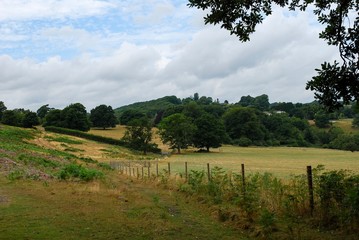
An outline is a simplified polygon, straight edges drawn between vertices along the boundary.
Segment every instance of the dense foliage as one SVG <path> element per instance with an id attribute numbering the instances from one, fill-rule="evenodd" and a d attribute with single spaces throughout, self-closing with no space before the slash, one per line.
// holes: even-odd
<path id="1" fill-rule="evenodd" d="M 339 236 L 344 239 L 355 239 L 359 224 L 359 194 L 358 190 L 359 180 L 359 175 L 345 170 L 323 172 L 324 165 L 313 169 L 313 204 L 315 216 L 311 216 L 307 176 L 301 175 L 292 176 L 284 181 L 269 173 L 252 173 L 244 177 L 240 174 L 225 171 L 217 167 L 212 168 L 209 179 L 205 171 L 191 171 L 186 182 L 180 184 L 179 190 L 191 196 L 195 196 L 202 201 L 219 208 L 218 215 L 219 220 L 225 222 L 233 222 L 237 226 L 254 232 L 259 239 L 309 239 L 314 236 L 303 237 L 308 233 L 302 232 L 301 223 L 308 222 L 319 231 L 324 229 L 329 230 L 344 230 Z M 280 228 L 284 224 L 289 230 L 285 236 L 281 235 Z"/>
<path id="2" fill-rule="evenodd" d="M 90 122 L 87 115 L 86 109 L 83 105 L 79 103 L 74 103 L 76 104 L 71 104 L 63 109 L 64 110 L 53 109 L 51 110 L 46 114 L 43 126 L 52 126 L 71 129 L 83 131 L 88 131 L 90 128 Z"/>
<path id="3" fill-rule="evenodd" d="M 157 148 L 157 144 L 153 143 L 152 142 L 153 133 L 152 132 L 152 125 L 148 118 L 144 117 L 139 119 L 132 120 L 126 128 L 126 130 L 125 134 L 122 139 L 130 148 L 141 151 L 145 154 L 150 151 L 153 152 L 157 152 L 161 151 Z"/>
<path id="4" fill-rule="evenodd" d="M 1 123 L 12 126 L 22 127 L 26 128 L 30 128 L 39 124 L 39 120 L 36 114 L 36 113 L 29 111 L 31 110 L 18 109 L 10 110 L 6 110 L 6 106 L 5 108 L 4 104 L 2 108 L 3 110 L 0 115 L 1 116 L 0 121 L 1 119 Z M 1 108 L 1 103 L 0 106 Z"/>
<path id="5" fill-rule="evenodd" d="M 181 113 L 177 113 L 164 118 L 158 126 L 159 130 L 159 134 L 161 138 L 164 143 L 168 143 L 172 149 L 177 149 L 178 153 L 180 153 L 180 150 L 186 148 L 192 144 L 195 130 L 196 130 L 196 126 L 192 122 L 190 118 Z"/>
<path id="6" fill-rule="evenodd" d="M 352 106 L 348 105 L 333 112 L 328 112 L 317 102 L 305 104 L 297 103 L 269 103 L 268 96 L 264 94 L 258 97 L 244 96 L 237 104 L 219 103 L 219 101 L 203 104 L 198 100 L 202 98 L 195 94 L 193 97 L 184 99 L 182 104 L 171 107 L 164 111 L 158 125 L 162 136 L 168 131 L 181 127 L 181 124 L 171 122 L 176 115 L 176 119 L 179 115 L 186 117 L 186 128 L 192 129 L 193 134 L 190 134 L 186 137 L 187 143 L 183 145 L 186 147 L 191 145 L 200 149 L 208 150 L 213 147 L 218 147 L 224 143 L 229 143 L 241 146 L 249 146 L 253 145 L 262 146 L 273 146 L 286 145 L 284 146 L 321 147 L 357 151 L 359 144 L 356 140 L 358 136 L 354 133 L 346 133 L 332 126 L 331 121 L 340 118 L 349 118 L 355 116 L 355 105 Z M 308 120 L 312 120 L 316 125 L 311 125 Z M 153 116 L 153 118 L 158 120 L 158 116 Z M 168 133 L 173 139 L 173 133 Z M 163 138 L 164 141 L 169 142 L 169 140 Z M 177 148 L 172 143 L 172 147 Z M 162 126 L 169 125 L 165 128 Z M 170 123 L 167 122 L 171 119 Z"/>
<path id="7" fill-rule="evenodd" d="M 92 126 L 95 127 L 103 128 L 104 129 L 112 127 L 115 127 L 117 122 L 117 117 L 116 119 L 115 113 L 111 106 L 101 105 L 100 105 L 95 108 L 91 110 L 90 115 L 90 121 L 92 122 Z"/>

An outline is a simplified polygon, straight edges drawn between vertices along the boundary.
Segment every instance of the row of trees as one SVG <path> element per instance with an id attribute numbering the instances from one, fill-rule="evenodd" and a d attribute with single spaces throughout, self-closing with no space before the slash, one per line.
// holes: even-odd
<path id="1" fill-rule="evenodd" d="M 242 97 L 238 103 L 232 104 L 213 102 L 209 104 L 203 104 L 198 101 L 199 97 L 194 96 L 194 98 L 182 100 L 182 104 L 178 104 L 160 112 L 155 116 L 147 116 L 142 112 L 131 109 L 126 110 L 120 118 L 121 124 L 125 120 L 128 125 L 136 118 L 147 119 L 146 124 L 150 121 L 159 128 L 158 132 L 163 142 L 169 145 L 178 152 L 185 148 L 192 146 L 208 151 L 213 147 L 218 147 L 224 143 L 234 144 L 242 146 L 256 145 L 265 146 L 277 146 L 281 145 L 292 146 L 312 146 L 336 148 L 350 150 L 359 150 L 359 137 L 347 135 L 339 128 L 332 127 L 329 119 L 344 116 L 343 108 L 335 113 L 328 113 L 321 109 L 319 103 L 305 104 L 290 104 L 278 103 L 271 106 L 266 95 L 255 97 Z M 311 126 L 306 118 L 298 118 L 295 114 L 302 116 L 312 116 L 317 126 Z M 359 115 L 353 120 L 353 126 L 357 126 Z M 293 110 L 290 114 L 283 110 Z M 348 144 L 341 139 L 350 140 Z M 345 108 L 352 110 L 351 106 Z"/>
<path id="2" fill-rule="evenodd" d="M 285 112 L 291 117 L 296 117 L 301 119 L 312 120 L 322 116 L 329 120 L 333 120 L 343 118 L 353 118 L 358 110 L 359 105 L 353 104 L 344 106 L 331 112 L 325 111 L 322 105 L 315 101 L 310 103 L 277 102 L 271 103 L 269 101 L 269 97 L 265 94 L 255 97 L 249 96 L 242 96 L 238 102 L 230 105 L 226 100 L 221 104 L 219 100 L 213 101 L 211 97 L 201 96 L 200 98 L 198 93 L 195 93 L 194 96 L 182 99 L 182 100 L 174 96 L 169 96 L 147 102 L 137 103 L 122 107 L 115 110 L 122 125 L 127 125 L 130 120 L 147 116 L 154 119 L 154 124 L 156 125 L 164 118 L 174 113 L 178 113 L 184 111 L 187 105 L 195 103 L 203 108 L 207 111 L 217 116 L 221 115 L 230 107 L 236 106 L 249 107 L 271 113 Z"/>
<path id="3" fill-rule="evenodd" d="M 42 123 L 43 126 L 53 126 L 78 130 L 83 131 L 88 131 L 90 127 L 105 128 L 115 127 L 118 122 L 114 111 L 111 106 L 100 105 L 90 111 L 90 114 L 88 114 L 85 107 L 80 103 L 71 104 L 62 110 L 58 109 L 50 108 L 48 104 L 40 107 L 36 113 L 29 110 L 20 109 L 8 110 L 3 102 L 0 102 L 0 119 L 3 124 L 21 127 L 25 127 L 29 128 Z"/>
<path id="4" fill-rule="evenodd" d="M 132 148 L 145 152 L 156 146 L 152 142 L 152 128 L 156 126 L 162 141 L 178 151 L 191 146 L 207 151 L 211 148 L 219 147 L 222 143 L 234 144 L 242 146 L 256 145 L 263 146 L 277 146 L 281 145 L 294 146 L 315 146 L 336 148 L 350 150 L 359 150 L 359 137 L 346 135 L 341 129 L 332 127 L 329 120 L 333 117 L 337 118 L 346 114 L 353 114 L 354 109 L 350 107 L 344 108 L 350 110 L 339 110 L 335 113 L 328 113 L 321 109 L 319 103 L 303 104 L 281 103 L 269 104 L 268 96 L 264 94 L 258 97 L 244 96 L 237 104 L 221 103 L 213 101 L 208 97 L 200 97 L 196 93 L 193 97 L 174 101 L 174 97 L 169 97 L 174 104 L 157 112 L 155 116 L 132 109 L 125 110 L 120 117 L 121 123 L 127 125 L 127 130 L 123 140 Z M 40 121 L 44 126 L 52 126 L 87 131 L 92 127 L 106 128 L 113 127 L 118 123 L 114 111 L 111 106 L 101 105 L 93 109 L 88 113 L 83 105 L 79 103 L 71 104 L 62 110 L 51 108 L 47 105 L 40 107 L 36 113 L 26 110 L 6 110 L 5 106 L 1 101 L 0 108 L 0 115 L 3 123 L 10 125 L 31 127 Z M 355 115 L 353 122 L 353 127 L 359 127 L 359 115 Z M 312 116 L 317 127 L 311 126 L 305 117 Z M 345 143 L 343 139 L 351 141 Z"/>
<path id="5" fill-rule="evenodd" d="M 35 125 L 39 125 L 39 120 L 36 113 L 29 110 L 21 109 L 7 110 L 7 108 L 4 103 L 0 100 L 0 122 L 4 124 L 9 125 L 21 127 L 30 128 Z"/>

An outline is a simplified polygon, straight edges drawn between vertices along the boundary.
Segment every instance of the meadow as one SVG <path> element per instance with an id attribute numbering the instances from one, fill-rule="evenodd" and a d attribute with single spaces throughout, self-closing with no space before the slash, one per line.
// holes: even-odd
<path id="1" fill-rule="evenodd" d="M 75 137 L 45 132 L 40 128 L 36 130 L 25 130 L 0 125 L 0 232 L 0 239 L 241 239 L 269 237 L 273 234 L 278 239 L 339 239 L 342 233 L 339 229 L 335 234 L 320 230 L 318 226 L 313 228 L 307 226 L 305 220 L 299 220 L 294 216 L 299 216 L 309 220 L 307 213 L 307 192 L 305 178 L 294 180 L 299 188 L 287 188 L 284 183 L 268 175 L 255 175 L 256 172 L 270 172 L 282 179 L 292 174 L 305 174 L 306 165 L 324 164 L 327 169 L 350 169 L 358 173 L 358 153 L 334 150 L 307 148 L 289 148 L 283 147 L 271 148 L 223 146 L 208 153 L 199 153 L 190 148 L 181 154 L 174 154 L 161 156 L 152 154 L 145 156 L 122 147 L 99 143 Z M 214 180 L 210 182 L 198 175 L 200 171 L 192 175 L 187 184 L 183 178 L 175 181 L 163 172 L 159 178 L 136 178 L 102 167 L 111 161 L 139 163 L 151 162 L 153 175 L 155 163 L 159 164 L 159 169 L 166 169 L 171 162 L 171 175 L 183 175 L 184 163 L 188 163 L 189 170 L 205 170 L 208 162 L 214 170 Z M 62 178 L 60 173 L 74 164 L 82 169 L 95 170 L 101 173 L 98 178 L 90 180 L 73 176 Z M 237 175 L 231 175 L 236 183 L 229 190 L 228 176 L 214 167 L 217 166 L 230 173 L 239 172 L 242 162 L 246 167 L 247 184 L 246 195 L 242 194 L 242 186 Z M 118 139 L 124 134 L 124 127 L 118 125 L 116 129 L 102 130 L 91 130 L 91 133 Z M 296 213 L 287 220 L 283 213 Z M 349 234 L 347 239 L 356 239 Z"/>
<path id="2" fill-rule="evenodd" d="M 306 166 L 310 165 L 313 167 L 320 165 L 324 165 L 326 170 L 335 170 L 344 169 L 359 173 L 359 152 L 354 152 L 338 150 L 317 148 L 272 147 L 241 147 L 227 145 L 214 149 L 210 149 L 210 153 L 202 152 L 197 152 L 197 149 L 188 149 L 179 154 L 174 153 L 164 157 L 157 157 L 151 160 L 157 160 L 160 169 L 168 169 L 168 163 L 171 163 L 171 172 L 180 174 L 184 174 L 184 166 L 186 161 L 190 170 L 206 170 L 208 162 L 212 167 L 217 166 L 229 171 L 240 173 L 241 169 L 241 164 L 245 164 L 246 172 L 249 173 L 261 172 L 259 173 L 269 172 L 279 177 L 288 177 L 293 174 L 305 174 Z M 91 130 L 90 133 L 118 139 L 124 135 L 125 127 L 118 125 L 116 128 L 104 130 Z M 351 122 L 348 120 L 342 120 L 334 124 L 342 127 L 347 131 L 355 131 L 350 126 Z M 170 149 L 162 144 L 158 136 L 155 133 L 154 140 L 164 152 L 170 152 Z"/>

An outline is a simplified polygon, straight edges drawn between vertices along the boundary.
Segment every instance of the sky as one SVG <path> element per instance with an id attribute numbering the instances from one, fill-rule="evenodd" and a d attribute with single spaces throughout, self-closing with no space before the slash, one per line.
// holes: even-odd
<path id="1" fill-rule="evenodd" d="M 206 13 L 201 10 L 187 7 L 187 0 L 76 0 L 0 0 L 0 99 L 8 109 L 23 108 L 35 111 L 43 105 L 48 104 L 54 108 L 62 109 L 72 103 L 82 103 L 88 111 L 101 104 L 110 105 L 114 108 L 141 101 L 147 101 L 165 96 L 174 95 L 180 98 L 192 97 L 194 93 L 232 103 L 238 102 L 242 96 L 258 96 L 267 93 L 270 102 L 310 102 L 314 100 L 314 93 L 305 89 L 306 84 L 315 74 L 321 63 L 338 59 L 337 48 L 329 46 L 317 36 L 323 28 L 311 12 L 289 12 L 285 9 L 275 8 L 273 14 L 266 18 L 251 37 L 251 41 L 244 43 L 219 26 L 205 25 L 203 19 Z"/>

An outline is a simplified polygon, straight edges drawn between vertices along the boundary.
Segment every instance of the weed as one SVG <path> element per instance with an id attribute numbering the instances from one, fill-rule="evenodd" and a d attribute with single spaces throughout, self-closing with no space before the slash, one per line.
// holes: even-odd
<path id="1" fill-rule="evenodd" d="M 12 171 L 7 175 L 7 178 L 12 181 L 18 180 L 24 178 L 25 174 L 26 173 L 22 170 L 17 170 L 19 169 Z"/>

